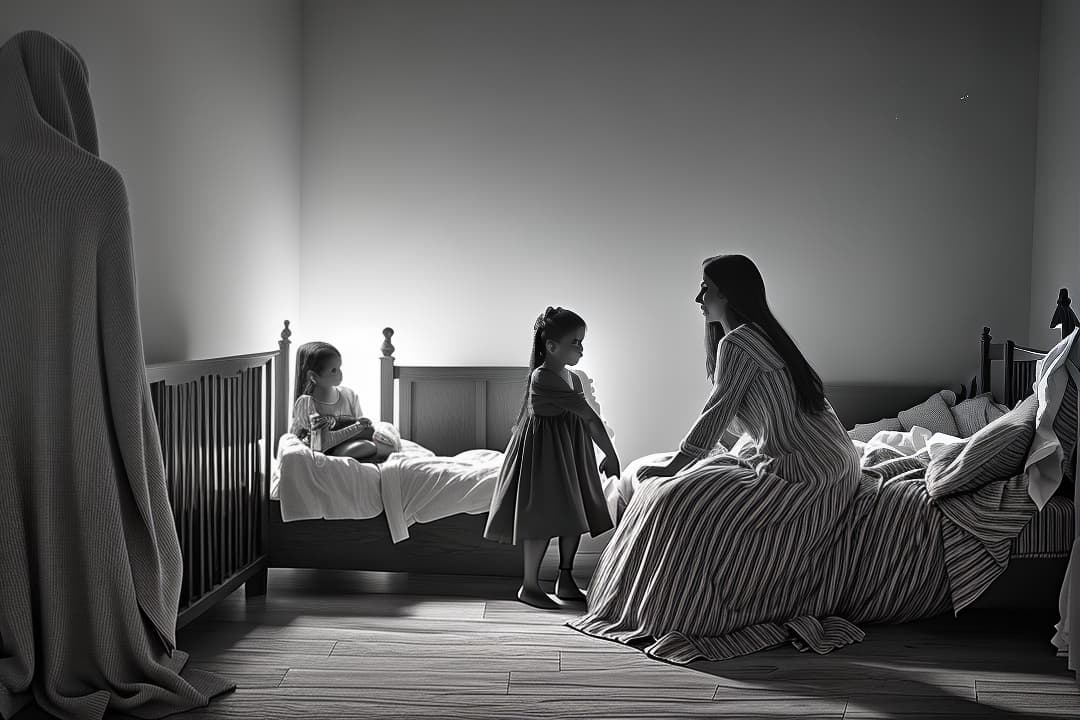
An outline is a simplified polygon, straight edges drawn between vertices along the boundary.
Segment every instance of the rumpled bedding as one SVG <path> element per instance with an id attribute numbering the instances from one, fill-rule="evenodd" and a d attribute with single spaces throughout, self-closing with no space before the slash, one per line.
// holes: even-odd
<path id="1" fill-rule="evenodd" d="M 408 527 L 417 522 L 428 522 L 460 513 L 476 514 L 488 511 L 504 453 L 488 450 L 470 450 L 451 457 L 440 457 L 410 440 L 399 440 L 401 450 L 392 454 L 382 464 L 362 463 L 350 458 L 329 456 L 313 451 L 295 435 L 287 433 L 281 439 L 271 481 L 271 498 L 279 500 L 283 522 L 316 519 L 369 519 L 385 513 L 392 540 L 396 543 L 409 538 Z"/>
<path id="2" fill-rule="evenodd" d="M 1052 423 L 1054 413 L 1044 408 L 1037 393 L 967 439 L 914 427 L 910 431 L 880 433 L 866 443 L 857 443 L 860 475 L 852 487 L 787 485 L 758 465 L 760 458 L 746 436 L 730 453 L 719 453 L 693 464 L 677 476 L 638 482 L 634 473 L 641 464 L 665 461 L 671 454 L 650 455 L 632 462 L 608 494 L 609 509 L 624 523 L 606 550 L 590 592 L 589 614 L 568 624 L 584 633 L 619 642 L 650 640 L 646 654 L 680 664 L 702 657 L 717 661 L 790 642 L 800 649 L 823 653 L 863 638 L 859 623 L 896 623 L 967 607 L 1005 570 L 1012 541 L 1037 512 L 1025 474 L 1038 417 Z"/>
<path id="3" fill-rule="evenodd" d="M 460 513 L 477 514 L 488 512 L 503 458 L 503 452 L 488 450 L 468 450 L 452 457 L 393 455 L 381 466 L 380 486 L 383 506 L 393 543 L 409 538 L 408 527 L 417 522 L 423 523 Z"/>
<path id="4" fill-rule="evenodd" d="M 350 458 L 330 456 L 313 451 L 294 434 L 286 433 L 280 440 L 277 459 L 272 469 L 271 484 L 271 499 L 279 499 L 283 522 L 312 519 L 366 519 L 378 516 L 384 510 L 380 482 L 380 466 L 372 463 L 362 463 Z M 402 457 L 435 457 L 431 451 L 407 440 L 401 440 L 401 451 L 391 455 L 387 462 Z"/>

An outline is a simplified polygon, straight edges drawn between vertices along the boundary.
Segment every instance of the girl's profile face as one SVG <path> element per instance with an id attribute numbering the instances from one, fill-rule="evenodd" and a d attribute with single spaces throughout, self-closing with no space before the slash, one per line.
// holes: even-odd
<path id="1" fill-rule="evenodd" d="M 558 341 L 548 340 L 547 345 L 547 355 L 556 361 L 567 366 L 577 365 L 583 355 L 583 342 L 587 328 L 582 327 L 568 334 Z"/>
<path id="2" fill-rule="evenodd" d="M 726 313 L 727 305 L 727 300 L 720 292 L 718 288 L 708 276 L 703 275 L 701 286 L 695 300 L 700 305 L 705 318 L 710 322 L 720 322 Z"/>
<path id="3" fill-rule="evenodd" d="M 343 376 L 341 370 L 341 360 L 339 356 L 327 361 L 321 372 L 311 372 L 317 386 L 326 388 L 333 387 L 340 385 Z"/>

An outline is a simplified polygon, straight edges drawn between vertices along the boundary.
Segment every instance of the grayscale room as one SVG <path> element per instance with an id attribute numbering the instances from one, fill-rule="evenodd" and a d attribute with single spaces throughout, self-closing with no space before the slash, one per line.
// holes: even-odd
<path id="1" fill-rule="evenodd" d="M 1080 291 L 1080 0 L 4 0 L 0 5 L 0 379 L 0 720 L 391 718 L 1080 718 L 1080 552 L 1076 486 L 1080 333 L 1073 297 Z"/>

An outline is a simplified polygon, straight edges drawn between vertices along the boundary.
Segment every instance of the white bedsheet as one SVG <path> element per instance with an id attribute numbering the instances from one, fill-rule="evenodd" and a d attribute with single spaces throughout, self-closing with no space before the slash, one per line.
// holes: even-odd
<path id="1" fill-rule="evenodd" d="M 470 450 L 451 457 L 425 457 L 394 454 L 381 467 L 381 484 L 383 506 L 393 543 L 409 538 L 408 527 L 417 522 L 428 522 L 460 513 L 479 514 L 489 510 L 494 488 L 501 468 L 503 452 L 488 450 Z"/>
<path id="2" fill-rule="evenodd" d="M 1075 330 L 1050 350 L 1044 358 L 1038 361 L 1033 391 L 1038 396 L 1038 406 L 1035 437 L 1028 457 L 1025 462 L 1025 471 L 1029 480 L 1028 488 L 1030 496 L 1040 510 L 1046 505 L 1057 490 L 1062 480 L 1061 468 L 1063 457 L 1061 445 L 1053 429 L 1053 423 L 1064 394 L 1070 374 L 1080 384 L 1077 368 L 1080 363 L 1080 344 L 1074 343 L 1079 330 Z"/>
<path id="3" fill-rule="evenodd" d="M 364 519 L 376 516 L 382 512 L 382 502 L 379 487 L 379 471 L 376 465 L 360 463 L 349 458 L 333 457 L 314 452 L 295 435 L 287 432 L 280 440 L 278 454 L 278 460 L 271 481 L 271 497 L 280 500 L 282 519 L 286 522 L 309 519 Z"/>
<path id="4" fill-rule="evenodd" d="M 280 500 L 282 519 L 286 522 L 309 519 L 367 519 L 383 513 L 383 503 L 380 487 L 380 466 L 370 463 L 362 463 L 349 458 L 327 456 L 312 451 L 293 434 L 287 433 L 281 439 L 271 478 L 271 498 Z M 399 457 L 433 457 L 433 453 L 415 443 L 402 440 L 402 452 L 391 455 L 387 462 Z"/>
<path id="5" fill-rule="evenodd" d="M 476 514 L 488 512 L 504 454 L 500 451 L 470 450 L 451 457 L 438 456 L 417 444 L 403 439 L 401 452 L 395 453 L 380 465 L 314 453 L 293 434 L 282 436 L 271 479 L 271 498 L 280 500 L 282 519 L 286 522 L 309 519 L 369 519 L 385 512 L 392 540 L 396 543 L 409 538 L 408 528 L 413 524 L 429 522 L 461 513 Z M 615 507 L 618 479 L 604 482 L 610 507 Z"/>

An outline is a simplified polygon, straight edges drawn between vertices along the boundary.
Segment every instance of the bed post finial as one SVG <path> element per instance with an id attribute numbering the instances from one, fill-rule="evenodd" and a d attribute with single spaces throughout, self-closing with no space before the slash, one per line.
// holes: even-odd
<path id="1" fill-rule="evenodd" d="M 1070 309 L 1071 301 L 1066 288 L 1062 288 L 1059 292 L 1056 309 L 1051 321 L 1051 330 L 1060 327 L 1061 337 L 1063 339 L 1070 335 L 1077 326 L 1078 322 L 1077 315 Z"/>
<path id="2" fill-rule="evenodd" d="M 381 348 L 382 357 L 380 359 L 380 419 L 385 422 L 394 423 L 394 383 L 396 374 L 394 365 L 395 361 L 393 354 L 395 349 L 391 341 L 394 331 L 391 327 L 387 327 L 382 330 L 384 338 Z"/>
<path id="3" fill-rule="evenodd" d="M 291 405 L 288 401 L 288 396 L 290 373 L 289 369 L 291 336 L 290 322 L 287 318 L 283 323 L 283 328 L 280 334 L 278 355 L 274 362 L 274 422 L 272 442 L 274 457 L 277 453 L 279 440 L 287 430 L 288 421 Z"/>
<path id="4" fill-rule="evenodd" d="M 984 326 L 982 330 L 981 339 L 981 355 L 979 383 L 982 387 L 976 387 L 973 381 L 972 396 L 976 395 L 976 390 L 981 391 L 983 393 L 990 392 L 991 381 L 990 364 L 990 347 L 992 338 L 989 326 Z"/>
<path id="5" fill-rule="evenodd" d="M 394 331 L 391 327 L 385 327 L 382 331 L 384 338 L 381 348 L 382 355 L 385 357 L 392 357 L 395 348 L 391 341 Z"/>

